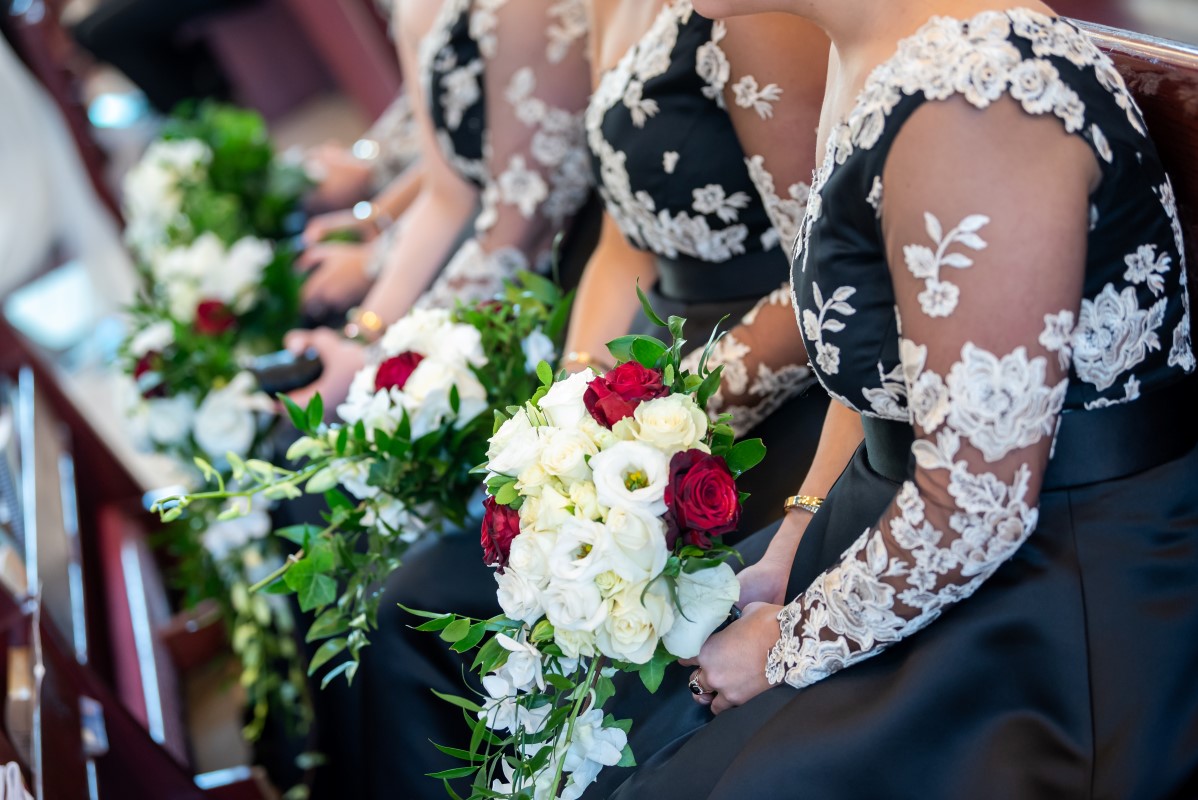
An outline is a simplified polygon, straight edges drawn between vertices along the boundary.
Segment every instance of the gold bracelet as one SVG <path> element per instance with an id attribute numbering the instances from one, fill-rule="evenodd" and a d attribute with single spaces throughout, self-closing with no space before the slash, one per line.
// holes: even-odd
<path id="1" fill-rule="evenodd" d="M 788 513 L 794 509 L 801 509 L 809 512 L 813 514 L 817 512 L 824 502 L 824 498 L 816 496 L 802 495 L 794 495 L 786 499 L 784 503 L 784 513 Z"/>
<path id="2" fill-rule="evenodd" d="M 384 331 L 383 321 L 379 315 L 372 311 L 353 308 L 347 314 L 347 322 L 343 329 L 343 335 L 348 339 L 370 344 L 379 339 Z"/>
<path id="3" fill-rule="evenodd" d="M 571 351 L 565 355 L 562 361 L 562 366 L 576 364 L 584 367 L 596 369 L 601 372 L 603 368 L 594 359 L 589 352 L 583 351 Z"/>

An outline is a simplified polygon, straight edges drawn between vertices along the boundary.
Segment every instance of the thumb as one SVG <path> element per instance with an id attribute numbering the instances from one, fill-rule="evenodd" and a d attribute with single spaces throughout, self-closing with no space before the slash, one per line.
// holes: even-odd
<path id="1" fill-rule="evenodd" d="M 314 344 L 315 339 L 314 332 L 307 330 L 297 330 L 288 331 L 284 338 L 284 345 L 285 349 L 299 356 Z"/>

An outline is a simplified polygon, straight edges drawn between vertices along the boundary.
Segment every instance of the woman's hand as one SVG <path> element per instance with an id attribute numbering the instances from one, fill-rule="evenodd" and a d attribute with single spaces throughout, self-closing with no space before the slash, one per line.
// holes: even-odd
<path id="1" fill-rule="evenodd" d="M 367 266 L 373 254 L 373 246 L 366 244 L 327 243 L 312 247 L 305 251 L 297 261 L 296 268 L 313 271 L 301 289 L 301 298 L 305 310 L 314 315 L 331 310 L 344 311 L 361 300 L 369 290 L 374 280 L 367 274 Z"/>
<path id="2" fill-rule="evenodd" d="M 317 186 L 309 194 L 306 200 L 308 206 L 317 210 L 326 209 L 344 208 L 365 197 L 370 191 L 373 181 L 373 170 L 371 164 L 355 157 L 347 147 L 333 142 L 328 142 L 312 148 L 304 155 L 305 167 L 317 182 Z"/>
<path id="3" fill-rule="evenodd" d="M 698 682 L 704 693 L 694 695 L 694 699 L 701 704 L 710 706 L 714 714 L 742 705 L 771 687 L 765 676 L 767 655 L 780 636 L 777 616 L 782 606 L 768 603 L 754 602 L 744 606 L 742 617 L 723 631 L 714 635 L 703 645 L 697 660 L 697 670 L 691 677 Z"/>
<path id="4" fill-rule="evenodd" d="M 302 235 L 302 241 L 305 247 L 311 248 L 326 242 L 329 237 L 336 234 L 350 237 L 359 242 L 366 242 L 376 238 L 379 232 L 379 222 L 374 218 L 359 219 L 351 210 L 340 210 L 314 216 L 309 220 Z"/>
<path id="5" fill-rule="evenodd" d="M 800 509 L 794 509 L 787 514 L 765 553 L 758 562 L 747 567 L 738 574 L 741 588 L 740 605 L 744 607 L 751 603 L 768 603 L 778 605 L 786 603 L 785 592 L 799 543 L 812 516 L 810 512 Z"/>
<path id="6" fill-rule="evenodd" d="M 304 408 L 316 393 L 321 394 L 327 419 L 331 417 L 337 406 L 345 401 L 353 376 L 365 365 L 365 349 L 360 343 L 346 339 L 331 329 L 321 328 L 313 330 L 293 330 L 285 336 L 285 347 L 293 353 L 300 354 L 310 348 L 319 352 L 323 367 L 321 377 L 308 386 L 291 392 L 288 397 Z"/>

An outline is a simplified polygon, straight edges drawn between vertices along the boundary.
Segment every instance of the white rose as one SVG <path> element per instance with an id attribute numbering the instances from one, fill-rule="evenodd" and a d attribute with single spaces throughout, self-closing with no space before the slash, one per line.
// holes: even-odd
<path id="1" fill-rule="evenodd" d="M 525 364 L 526 371 L 531 374 L 535 373 L 540 362 L 544 361 L 552 364 L 556 357 L 556 349 L 553 342 L 539 327 L 523 340 L 521 344 L 526 359 Z"/>
<path id="2" fill-rule="evenodd" d="M 669 554 L 666 542 L 666 525 L 659 517 L 649 517 L 621 508 L 613 508 L 608 515 L 605 525 L 608 535 L 603 541 L 602 562 L 611 570 L 630 583 L 643 583 L 656 577 L 664 570 Z"/>
<path id="3" fill-rule="evenodd" d="M 605 450 L 622 440 L 627 440 L 616 435 L 613 431 L 599 424 L 588 414 L 576 427 L 591 439 L 600 450 Z"/>
<path id="4" fill-rule="evenodd" d="M 573 429 L 590 417 L 583 402 L 583 398 L 589 383 L 596 377 L 592 369 L 588 368 L 553 384 L 537 404 L 551 424 L 560 428 Z"/>
<path id="5" fill-rule="evenodd" d="M 425 358 L 413 371 L 402 391 L 392 390 L 392 398 L 406 409 L 409 416 L 413 441 L 441 426 L 452 413 L 449 401 L 450 390 L 457 376 L 452 367 L 437 359 Z"/>
<path id="6" fill-rule="evenodd" d="M 427 355 L 431 353 L 440 337 L 451 324 L 450 311 L 443 309 L 415 309 L 390 326 L 380 340 L 381 350 L 390 357 L 411 351 Z"/>
<path id="7" fill-rule="evenodd" d="M 552 580 L 543 595 L 546 617 L 556 630 L 572 630 L 593 632 L 606 621 L 608 611 L 607 606 L 594 583 L 579 581 Z"/>
<path id="8" fill-rule="evenodd" d="M 525 410 L 521 409 L 502 423 L 489 440 L 487 455 L 488 461 L 494 461 L 511 445 L 518 440 L 524 438 L 533 428 Z"/>
<path id="9" fill-rule="evenodd" d="M 205 299 L 213 299 L 222 301 L 237 313 L 244 313 L 252 305 L 256 289 L 261 285 L 263 271 L 273 258 L 273 248 L 266 241 L 252 237 L 244 237 L 223 253 L 212 267 L 202 275 L 201 294 Z"/>
<path id="10" fill-rule="evenodd" d="M 636 664 L 643 664 L 651 660 L 662 632 L 670 627 L 673 622 L 674 613 L 671 603 L 662 586 L 653 583 L 646 591 L 645 583 L 628 586 L 611 601 L 611 611 L 603 625 L 596 632 L 597 645 L 602 653 L 612 658 Z"/>
<path id="11" fill-rule="evenodd" d="M 500 445 L 494 439 L 489 457 L 488 468 L 495 473 L 515 477 L 519 476 L 531 467 L 538 464 L 544 443 L 540 429 L 532 427 L 522 412 L 505 423 L 497 434 L 497 440 L 504 442 Z M 509 430 L 504 430 L 508 425 L 512 425 Z"/>
<path id="12" fill-rule="evenodd" d="M 160 353 L 166 350 L 174 341 L 174 326 L 170 321 L 160 320 L 149 325 L 139 331 L 132 337 L 129 347 L 131 355 L 137 358 L 141 358 L 150 353 Z"/>
<path id="13" fill-rule="evenodd" d="M 168 446 L 182 444 L 192 431 L 195 414 L 195 399 L 189 394 L 165 398 L 152 398 L 147 401 L 145 418 L 148 436 L 155 444 Z"/>
<path id="14" fill-rule="evenodd" d="M 670 653 L 680 658 L 692 658 L 698 655 L 702 645 L 727 617 L 732 606 L 740 599 L 740 586 L 735 574 L 726 563 L 716 567 L 689 574 L 684 572 L 679 575 L 677 581 L 677 594 L 681 612 L 675 615 L 674 623 L 661 638 Z"/>
<path id="15" fill-rule="evenodd" d="M 535 497 L 528 497 L 520 510 L 521 528 L 542 533 L 553 534 L 574 517 L 570 510 L 571 500 L 550 485 L 542 485 Z"/>
<path id="16" fill-rule="evenodd" d="M 708 419 L 689 394 L 673 394 L 668 396 L 643 402 L 636 407 L 632 418 L 636 424 L 635 438 L 653 446 L 671 455 L 694 447 L 707 433 Z"/>
<path id="17" fill-rule="evenodd" d="M 554 631 L 554 641 L 561 649 L 567 658 L 574 659 L 585 657 L 593 657 L 595 653 L 595 634 L 591 631 L 577 631 L 560 629 Z"/>
<path id="18" fill-rule="evenodd" d="M 612 508 L 624 508 L 647 516 L 658 517 L 665 513 L 664 491 L 668 481 L 668 460 L 666 455 L 654 447 L 640 442 L 620 442 L 590 459 L 590 463 L 600 504 Z"/>
<path id="19" fill-rule="evenodd" d="M 545 438 L 544 445 L 541 452 L 540 463 L 547 473 L 561 479 L 566 484 L 589 479 L 590 475 L 587 458 L 597 455 L 598 449 L 586 435 L 577 431 L 551 428 Z"/>
<path id="20" fill-rule="evenodd" d="M 463 366 L 470 365 L 477 367 L 485 366 L 489 362 L 482 348 L 481 333 L 477 328 L 466 324 L 451 324 L 441 331 L 426 352 L 431 356 Z"/>
<path id="21" fill-rule="evenodd" d="M 239 373 L 229 384 L 208 394 L 201 403 L 196 413 L 194 434 L 197 445 L 206 453 L 219 461 L 226 453 L 231 452 L 243 458 L 247 455 L 258 433 L 258 421 L 257 412 L 271 408 L 269 399 L 256 393 L 256 385 L 250 373 Z"/>
<path id="22" fill-rule="evenodd" d="M 527 531 L 515 537 L 511 544 L 508 561 L 505 571 L 516 571 L 528 582 L 538 585 L 547 584 L 549 577 L 549 557 L 556 539 L 553 534 Z"/>
<path id="23" fill-rule="evenodd" d="M 495 579 L 498 585 L 497 598 L 500 606 L 506 616 L 511 619 L 524 622 L 530 625 L 535 624 L 544 613 L 541 588 L 523 576 L 516 570 L 509 567 L 503 573 L 495 572 Z"/>
<path id="24" fill-rule="evenodd" d="M 217 520 L 210 524 L 202 535 L 202 542 L 204 547 L 216 561 L 222 561 L 233 551 L 267 536 L 273 528 L 268 512 L 259 509 L 229 520 Z"/>
<path id="25" fill-rule="evenodd" d="M 543 692 L 546 686 L 542 670 L 542 655 L 536 647 L 526 642 L 520 642 L 502 633 L 497 633 L 496 640 L 509 654 L 504 666 L 498 671 L 511 685 L 518 692 L 529 692 L 534 685 Z"/>
<path id="26" fill-rule="evenodd" d="M 580 481 L 572 484 L 568 490 L 568 495 L 575 508 L 575 516 L 590 520 L 599 520 L 602 516 L 602 511 L 599 505 L 596 488 L 591 481 Z"/>

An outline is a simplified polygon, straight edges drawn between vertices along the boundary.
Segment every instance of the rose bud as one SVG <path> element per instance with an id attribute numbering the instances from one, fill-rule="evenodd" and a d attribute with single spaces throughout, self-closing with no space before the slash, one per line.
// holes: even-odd
<path id="1" fill-rule="evenodd" d="M 218 300 L 204 300 L 198 304 L 195 317 L 195 329 L 201 334 L 213 336 L 222 334 L 233 328 L 236 323 L 236 318 L 229 306 Z"/>
<path id="2" fill-rule="evenodd" d="M 481 530 L 481 542 L 484 553 L 484 562 L 489 566 L 496 566 L 501 574 L 508 560 L 512 542 L 520 532 L 519 512 L 509 507 L 498 504 L 493 497 L 488 496 L 484 502 L 485 512 Z"/>
<path id="3" fill-rule="evenodd" d="M 670 391 L 664 386 L 660 372 L 646 368 L 634 361 L 620 365 L 590 382 L 583 398 L 586 409 L 598 423 L 609 429 L 622 419 L 632 416 L 636 408 L 641 402 L 666 396 Z"/>
<path id="4" fill-rule="evenodd" d="M 392 388 L 402 390 L 419 364 L 423 361 L 424 356 L 414 352 L 409 351 L 383 361 L 379 366 L 376 374 L 375 383 L 376 392 Z"/>
<path id="5" fill-rule="evenodd" d="M 668 544 L 671 549 L 680 534 L 686 543 L 705 549 L 711 547 L 711 538 L 733 531 L 739 523 L 741 511 L 740 496 L 733 477 L 723 458 L 696 449 L 676 453 L 670 461 L 669 480 L 663 495 L 667 506 Z"/>

